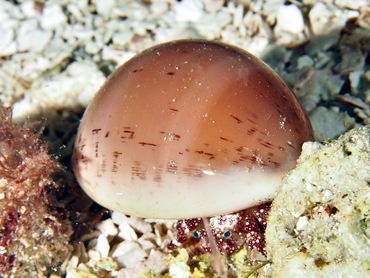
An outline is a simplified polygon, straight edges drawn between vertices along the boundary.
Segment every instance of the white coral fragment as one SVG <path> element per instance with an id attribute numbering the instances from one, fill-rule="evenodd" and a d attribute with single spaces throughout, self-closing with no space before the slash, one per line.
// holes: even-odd
<path id="1" fill-rule="evenodd" d="M 96 225 L 96 229 L 100 231 L 103 235 L 103 236 L 107 237 L 107 238 L 116 236 L 118 234 L 118 230 L 113 221 L 111 218 L 105 220 L 100 222 Z"/>
<path id="2" fill-rule="evenodd" d="M 204 12 L 203 9 L 203 4 L 201 0 L 185 0 L 176 5 L 175 8 L 175 12 L 176 18 L 179 22 L 183 22 L 187 21 L 194 22 L 200 19 Z"/>
<path id="3" fill-rule="evenodd" d="M 104 235 L 100 235 L 97 239 L 97 241 L 96 245 L 95 250 L 99 252 L 103 258 L 107 257 L 110 249 L 110 246 L 108 240 Z"/>
<path id="4" fill-rule="evenodd" d="M 40 24 L 43 29 L 54 29 L 58 27 L 58 26 L 65 25 L 67 22 L 67 18 L 59 4 L 55 3 L 56 4 L 46 5 L 43 9 L 43 11 L 40 20 Z"/>
<path id="5" fill-rule="evenodd" d="M 14 121 L 20 121 L 28 116 L 36 116 L 49 109 L 61 109 L 65 108 L 77 110 L 86 105 L 101 85 L 104 83 L 105 79 L 104 75 L 100 72 L 95 64 L 90 62 L 74 62 L 61 74 L 51 77 L 47 77 L 41 78 L 34 82 L 30 88 L 25 93 L 25 98 L 15 104 L 13 109 Z M 29 110 L 25 108 L 29 106 Z"/>
<path id="6" fill-rule="evenodd" d="M 301 11 L 296 5 L 292 4 L 290 5 L 283 5 L 278 9 L 277 18 L 277 27 L 284 31 L 292 33 L 298 35 L 304 30 L 304 21 L 303 16 Z"/>
<path id="7" fill-rule="evenodd" d="M 123 241 L 115 247 L 115 248 L 112 252 L 111 257 L 114 258 L 120 267 L 133 268 L 137 265 L 136 264 L 144 260 L 147 256 L 146 252 L 141 248 L 139 244 L 133 241 Z"/>
<path id="8" fill-rule="evenodd" d="M 289 5 L 283 5 L 279 7 L 277 14 L 277 23 L 274 29 L 275 36 L 276 36 L 278 44 L 283 44 L 289 46 L 293 46 L 298 45 L 306 41 L 307 38 L 305 32 L 304 34 L 305 26 L 304 19 L 301 10 L 294 4 Z"/>

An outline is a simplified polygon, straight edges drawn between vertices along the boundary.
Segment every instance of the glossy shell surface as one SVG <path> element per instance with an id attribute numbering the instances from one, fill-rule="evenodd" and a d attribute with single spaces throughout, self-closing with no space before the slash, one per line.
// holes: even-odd
<path id="1" fill-rule="evenodd" d="M 182 40 L 154 46 L 131 59 L 116 70 L 97 93 L 84 114 L 77 137 L 73 161 L 75 174 L 80 184 L 90 197 L 103 206 L 124 213 L 141 217 L 177 219 L 219 215 L 244 209 L 272 199 L 283 175 L 295 165 L 303 143 L 314 139 L 310 122 L 292 92 L 266 64 L 246 51 L 236 47 L 215 42 Z"/>

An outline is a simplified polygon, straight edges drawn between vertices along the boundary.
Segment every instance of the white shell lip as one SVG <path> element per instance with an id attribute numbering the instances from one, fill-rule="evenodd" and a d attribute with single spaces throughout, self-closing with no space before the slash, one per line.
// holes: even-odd
<path id="1" fill-rule="evenodd" d="M 196 179 L 183 176 L 181 181 L 172 174 L 162 175 L 164 182 L 154 184 L 150 181 L 143 181 L 139 179 L 131 180 L 127 175 L 121 174 L 119 178 L 115 176 L 111 178 L 115 181 L 120 179 L 121 183 L 111 187 L 112 180 L 97 177 L 93 171 L 88 170 L 80 171 L 77 177 L 86 193 L 95 200 L 98 195 L 98 203 L 103 206 L 114 211 L 120 211 L 126 214 L 146 218 L 179 219 L 216 216 L 234 212 L 266 202 L 270 201 L 276 196 L 276 189 L 279 185 L 284 173 L 270 171 L 250 170 L 247 174 L 243 168 L 238 171 L 234 169 L 229 174 L 215 172 L 203 174 L 201 178 Z M 181 185 L 181 191 L 176 188 Z"/>

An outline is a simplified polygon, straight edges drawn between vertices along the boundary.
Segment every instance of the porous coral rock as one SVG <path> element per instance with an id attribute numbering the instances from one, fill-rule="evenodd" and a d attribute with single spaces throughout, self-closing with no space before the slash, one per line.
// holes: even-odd
<path id="1" fill-rule="evenodd" d="M 370 273 L 370 217 L 370 190 L 369 186 L 370 176 L 370 126 L 350 131 L 335 141 L 326 145 L 322 145 L 318 143 L 304 143 L 299 165 L 284 178 L 271 210 L 266 232 L 267 250 L 268 256 L 272 263 L 271 277 L 369 277 Z"/>

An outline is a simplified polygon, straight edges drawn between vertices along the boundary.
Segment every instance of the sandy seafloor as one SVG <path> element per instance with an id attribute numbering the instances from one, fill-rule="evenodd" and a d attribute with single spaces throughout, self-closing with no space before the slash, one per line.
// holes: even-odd
<path id="1" fill-rule="evenodd" d="M 176 1 L 168 0 L 138 1 L 100 0 L 0 1 L 0 98 L 6 106 L 13 106 L 13 122 L 22 123 L 27 119 L 44 119 L 47 132 L 44 138 L 50 142 L 51 153 L 57 153 L 70 176 L 70 160 L 78 121 L 90 99 L 114 69 L 140 51 L 161 42 L 184 38 L 200 38 L 224 41 L 242 47 L 264 60 L 281 76 L 297 95 L 311 120 L 317 141 L 329 141 L 354 128 L 360 128 L 370 123 L 370 2 L 365 0 L 288 1 L 274 0 L 257 1 L 191 0 Z M 264 277 L 369 277 L 369 245 L 367 187 L 363 185 L 368 179 L 367 174 L 369 133 L 366 129 L 358 134 L 347 135 L 338 142 L 323 147 L 316 144 L 307 145 L 300 166 L 285 179 L 272 212 L 271 220 L 275 226 L 282 227 L 281 233 L 268 230 L 268 258 L 273 262 L 255 276 Z M 108 218 L 74 240 L 75 250 L 61 268 L 66 277 L 134 277 L 152 268 L 159 272 L 167 272 L 167 267 L 161 264 L 164 256 L 161 251 L 172 234 L 172 223 L 131 218 L 115 212 Z M 339 174 L 328 178 L 333 185 L 341 181 L 346 190 L 334 193 L 328 187 L 320 167 L 330 168 Z M 180 267 L 183 259 L 178 259 L 170 274 L 174 277 L 190 277 L 189 268 Z M 352 162 L 323 155 L 332 152 L 340 156 L 341 150 L 352 148 L 352 154 L 358 154 Z M 286 202 L 290 198 L 305 200 L 300 208 L 289 208 Z M 288 195 L 292 178 L 296 187 L 304 180 L 302 192 Z M 339 214 L 323 216 L 327 204 L 340 210 Z M 337 200 L 354 192 L 359 192 L 346 204 Z M 330 230 L 318 229 L 318 223 L 326 223 Z M 305 173 L 312 168 L 312 172 L 308 177 L 294 178 Z M 364 166 L 353 171 L 353 163 Z M 341 172 L 339 165 L 349 168 Z M 341 250 L 339 255 L 332 250 Z M 290 229 L 295 236 L 286 232 Z M 126 257 L 125 250 L 130 250 Z"/>

